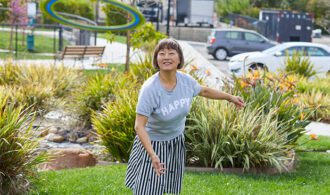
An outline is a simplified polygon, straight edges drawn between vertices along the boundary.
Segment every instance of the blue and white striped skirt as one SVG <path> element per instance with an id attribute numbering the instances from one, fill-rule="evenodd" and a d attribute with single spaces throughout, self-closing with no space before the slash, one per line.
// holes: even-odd
<path id="1" fill-rule="evenodd" d="M 151 144 L 155 152 L 158 156 L 161 163 L 164 163 L 166 168 L 165 173 L 160 176 L 157 176 L 152 166 L 152 163 L 150 158 L 139 139 L 137 135 L 134 141 L 132 151 L 128 162 L 128 166 L 126 174 L 126 180 L 125 182 L 126 186 L 132 189 L 134 195 L 163 195 L 164 193 L 179 194 L 181 190 L 185 161 L 185 155 L 184 136 L 183 134 L 175 138 L 167 141 L 151 141 Z"/>

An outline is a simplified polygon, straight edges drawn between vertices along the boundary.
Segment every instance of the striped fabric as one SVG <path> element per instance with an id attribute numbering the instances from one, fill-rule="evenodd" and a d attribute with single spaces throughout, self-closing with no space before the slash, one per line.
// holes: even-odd
<path id="1" fill-rule="evenodd" d="M 179 194 L 181 190 L 181 187 L 184 169 L 185 159 L 185 155 L 184 136 L 183 134 L 175 138 L 167 141 L 151 141 L 154 150 L 160 159 L 160 163 L 165 163 L 166 170 L 164 174 L 158 177 L 153 169 L 151 160 L 139 139 L 137 135 L 135 139 L 130 157 L 126 174 L 126 186 L 132 189 L 134 195 L 163 195 L 164 193 Z"/>

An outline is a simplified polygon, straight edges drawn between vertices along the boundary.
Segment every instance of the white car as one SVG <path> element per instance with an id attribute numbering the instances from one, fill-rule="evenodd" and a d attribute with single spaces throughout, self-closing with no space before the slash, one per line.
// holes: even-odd
<path id="1" fill-rule="evenodd" d="M 238 76 L 244 75 L 251 69 L 261 68 L 269 71 L 274 72 L 280 69 L 284 69 L 287 55 L 292 56 L 293 52 L 298 52 L 304 55 L 303 57 L 309 57 L 310 61 L 314 66 L 314 70 L 318 73 L 324 74 L 330 71 L 330 47 L 320 44 L 305 42 L 289 42 L 280 44 L 265 50 L 261 52 L 251 52 L 239 54 L 232 57 L 229 62 L 229 68 L 232 73 Z"/>

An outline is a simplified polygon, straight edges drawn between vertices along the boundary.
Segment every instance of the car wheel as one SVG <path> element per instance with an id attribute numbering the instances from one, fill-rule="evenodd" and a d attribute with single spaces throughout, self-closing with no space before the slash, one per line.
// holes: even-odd
<path id="1" fill-rule="evenodd" d="M 252 64 L 250 65 L 248 70 L 250 71 L 248 72 L 260 71 L 264 72 L 268 72 L 268 70 L 267 66 L 264 65 L 259 63 L 254 63 L 256 64 Z"/>
<path id="2" fill-rule="evenodd" d="M 228 55 L 228 54 L 227 50 L 223 48 L 220 48 L 216 50 L 214 55 L 215 59 L 220 60 L 226 60 L 226 59 Z"/>

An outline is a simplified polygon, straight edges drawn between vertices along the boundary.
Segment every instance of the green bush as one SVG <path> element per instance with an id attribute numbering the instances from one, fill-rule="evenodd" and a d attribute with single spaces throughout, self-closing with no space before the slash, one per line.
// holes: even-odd
<path id="1" fill-rule="evenodd" d="M 32 138 L 32 123 L 33 115 L 31 114 L 21 106 L 14 108 L 8 101 L 8 96 L 1 91 L 0 98 L 0 163 L 0 194 L 17 194 L 22 193 L 28 190 L 29 186 L 28 178 L 35 175 L 35 166 L 44 161 L 44 156 L 36 154 L 36 150 L 39 145 L 37 141 Z"/>
<path id="2" fill-rule="evenodd" d="M 330 84 L 329 86 L 330 80 L 330 75 L 328 75 L 324 78 L 317 78 L 314 80 L 309 80 L 305 78 L 300 79 L 297 84 L 297 89 L 299 93 L 308 93 L 313 91 L 314 90 L 319 91 L 324 94 L 330 94 Z"/>
<path id="3" fill-rule="evenodd" d="M 86 121 L 90 121 L 90 118 L 92 111 L 101 111 L 104 104 L 110 101 L 110 102 L 115 100 L 115 86 L 117 82 L 118 77 L 113 74 L 96 74 L 96 75 L 88 78 L 86 83 L 83 84 L 84 87 L 81 88 L 81 90 L 77 90 L 75 95 L 75 99 L 74 103 L 78 105 L 78 109 L 80 114 Z"/>
<path id="4" fill-rule="evenodd" d="M 244 168 L 246 170 L 253 167 L 268 167 L 273 166 L 280 170 L 284 169 L 284 160 L 288 158 L 287 154 L 292 147 L 289 148 L 286 133 L 280 131 L 276 109 L 272 108 L 268 113 L 264 113 L 264 107 L 255 107 L 250 103 L 242 110 L 236 111 L 233 105 L 220 101 L 207 100 L 199 98 L 194 101 L 191 113 L 188 118 L 188 122 L 186 129 L 187 158 L 189 163 L 196 166 L 215 167 L 215 168 L 232 167 Z"/>
<path id="5" fill-rule="evenodd" d="M 107 4 L 102 8 L 103 10 L 106 14 L 106 24 L 111 26 L 116 25 L 120 25 L 125 24 L 127 23 L 127 19 L 128 13 L 124 10 L 117 7 L 113 5 Z"/>
<path id="6" fill-rule="evenodd" d="M 59 2 L 55 4 L 54 10 L 61 12 L 77 15 L 91 20 L 94 20 L 94 13 L 93 8 L 91 3 L 87 1 L 82 0 L 76 1 L 78 0 L 74 1 L 59 1 Z M 51 24 L 56 23 L 52 20 L 47 16 L 46 15 L 43 19 L 43 23 L 46 24 Z M 45 1 L 41 2 L 44 3 L 44 2 Z"/>
<path id="7" fill-rule="evenodd" d="M 303 57 L 299 52 L 294 52 L 292 55 L 292 57 L 287 57 L 285 64 L 285 71 L 290 74 L 297 74 L 305 77 L 308 78 L 315 75 L 316 73 L 314 69 L 313 71 L 314 66 L 313 65 L 307 57 Z"/>
<path id="8" fill-rule="evenodd" d="M 0 66 L 0 88 L 9 95 L 9 100 L 16 106 L 22 105 L 36 111 L 45 111 L 49 109 L 53 106 L 57 106 L 57 104 L 66 98 L 69 98 L 71 93 L 79 87 L 81 82 L 81 73 L 76 70 L 64 67 L 64 66 L 57 67 L 53 66 L 49 67 L 33 65 L 27 66 L 21 66 L 8 61 L 7 60 L 1 68 Z"/>
<path id="9" fill-rule="evenodd" d="M 290 82 L 291 78 L 286 77 L 285 75 L 281 77 L 271 76 L 264 75 L 260 77 L 250 78 L 246 78 L 235 80 L 235 85 L 236 93 L 243 97 L 244 100 L 250 103 L 253 108 L 262 108 L 264 113 L 267 114 L 273 109 L 275 109 L 278 119 L 278 130 L 286 133 L 287 139 L 289 141 L 288 145 L 289 144 L 295 145 L 297 140 L 304 132 L 304 127 L 308 125 L 305 118 L 302 120 L 302 115 L 306 116 L 310 116 L 313 112 L 309 110 L 302 110 L 299 105 L 292 102 L 295 95 L 294 87 L 294 83 Z M 245 86 L 244 82 L 250 85 Z M 244 80 L 242 88 L 242 80 Z"/>
<path id="10" fill-rule="evenodd" d="M 129 155 L 135 135 L 134 127 L 135 117 L 136 116 L 135 109 L 137 101 L 138 92 L 139 86 L 128 75 L 127 78 L 122 79 L 129 81 L 119 82 L 121 83 L 125 83 L 126 86 L 122 88 L 118 87 L 116 91 L 116 100 L 113 102 L 109 102 L 104 105 L 104 109 L 98 113 L 94 112 L 92 116 L 92 123 L 94 128 L 99 135 L 101 140 L 103 144 L 107 149 L 110 154 L 117 160 L 121 162 L 128 162 Z"/>
<path id="11" fill-rule="evenodd" d="M 321 120 L 326 122 L 330 122 L 330 98 L 329 94 L 324 94 L 321 92 L 316 90 L 316 89 L 309 92 L 303 94 L 299 94 L 297 98 L 297 101 L 301 108 L 302 109 L 307 110 L 313 114 L 308 117 L 308 119 L 312 120 L 317 121 Z"/>
<path id="12" fill-rule="evenodd" d="M 9 15 L 9 11 L 7 11 L 1 10 L 0 13 L 0 23 L 7 23 L 7 20 Z M 10 6 L 9 5 L 10 0 L 0 0 L 0 4 L 3 6 L 0 6 L 0 8 L 5 7 L 5 8 Z"/>
<path id="13" fill-rule="evenodd" d="M 147 54 L 151 56 L 152 58 L 154 48 L 160 40 L 166 38 L 166 35 L 163 34 L 157 31 L 152 23 L 149 22 L 137 28 L 131 36 L 131 43 L 134 48 L 138 48 L 142 49 L 147 52 Z"/>

